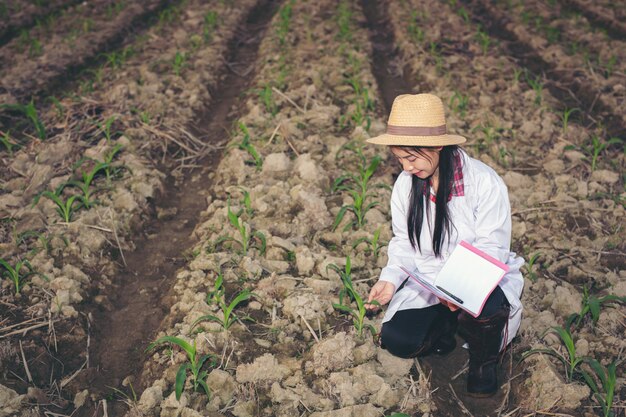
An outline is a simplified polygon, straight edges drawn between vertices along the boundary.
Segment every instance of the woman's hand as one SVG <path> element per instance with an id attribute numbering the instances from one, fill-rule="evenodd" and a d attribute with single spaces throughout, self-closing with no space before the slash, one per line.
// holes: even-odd
<path id="1" fill-rule="evenodd" d="M 459 309 L 459 307 L 443 299 L 439 298 L 440 303 L 447 307 L 453 312 Z"/>
<path id="2" fill-rule="evenodd" d="M 384 281 L 379 281 L 371 288 L 368 299 L 364 307 L 369 310 L 376 310 L 381 306 L 386 304 L 390 301 L 393 296 L 395 291 L 395 287 L 392 283 Z M 370 303 L 373 301 L 377 301 L 379 305 L 373 304 Z"/>

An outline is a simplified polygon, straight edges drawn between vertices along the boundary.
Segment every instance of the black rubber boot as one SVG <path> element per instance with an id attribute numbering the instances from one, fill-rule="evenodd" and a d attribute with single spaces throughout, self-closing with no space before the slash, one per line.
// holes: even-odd
<path id="1" fill-rule="evenodd" d="M 453 351 L 456 347 L 455 332 L 456 334 L 458 311 L 454 312 L 450 311 L 448 307 L 440 304 L 440 312 L 436 320 L 434 320 L 423 344 L 419 351 L 415 353 L 415 356 L 425 356 L 433 353 L 442 356 L 446 355 Z"/>
<path id="2" fill-rule="evenodd" d="M 468 342 L 470 359 L 467 383 L 467 394 L 475 397 L 488 397 L 496 393 L 498 389 L 497 372 L 498 359 L 502 340 L 502 332 L 508 320 L 510 307 L 506 304 L 492 316 L 484 319 L 477 319 L 465 312 L 461 312 L 458 317 L 458 332 Z"/>

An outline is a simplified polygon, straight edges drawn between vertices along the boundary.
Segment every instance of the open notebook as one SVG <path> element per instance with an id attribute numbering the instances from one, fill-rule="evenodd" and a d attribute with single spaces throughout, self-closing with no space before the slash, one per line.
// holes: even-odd
<path id="1" fill-rule="evenodd" d="M 433 282 L 419 276 L 413 271 L 409 271 L 401 266 L 403 271 L 429 291 L 438 297 L 450 302 L 465 310 L 474 317 L 479 316 L 487 299 L 509 269 L 507 265 L 478 249 L 465 241 L 461 241 L 452 252 Z"/>

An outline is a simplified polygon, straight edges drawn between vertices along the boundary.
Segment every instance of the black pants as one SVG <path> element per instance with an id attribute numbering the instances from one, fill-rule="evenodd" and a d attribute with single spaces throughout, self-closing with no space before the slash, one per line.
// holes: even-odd
<path id="1" fill-rule="evenodd" d="M 453 312 L 447 307 L 442 304 L 437 304 L 426 308 L 402 310 L 396 312 L 390 321 L 383 323 L 381 331 L 381 345 L 395 356 L 406 358 L 411 357 L 420 350 L 429 333 L 439 326 L 450 325 L 455 328 L 456 320 L 459 310 Z M 504 305 L 509 304 L 501 288 L 497 286 L 487 300 L 480 316 L 476 319 L 483 319 L 493 316 Z"/>

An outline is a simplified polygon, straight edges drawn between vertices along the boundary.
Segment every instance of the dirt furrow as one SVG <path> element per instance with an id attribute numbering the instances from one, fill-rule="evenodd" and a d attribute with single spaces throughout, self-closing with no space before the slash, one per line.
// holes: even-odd
<path id="1" fill-rule="evenodd" d="M 504 46 L 515 59 L 524 67 L 531 71 L 535 77 L 545 75 L 548 81 L 546 86 L 554 97 L 558 98 L 563 104 L 561 109 L 582 108 L 586 124 L 605 127 L 609 137 L 620 136 L 626 129 L 625 114 L 622 110 L 623 104 L 618 100 L 614 100 L 609 96 L 603 97 L 603 91 L 599 91 L 591 77 L 586 77 L 576 69 L 564 70 L 557 67 L 558 62 L 553 62 L 549 57 L 543 56 L 541 49 L 535 47 L 531 37 L 518 35 L 524 32 L 524 27 L 511 23 L 514 17 L 501 11 L 498 7 L 482 1 L 475 0 L 462 2 L 470 8 L 472 15 L 485 28 L 489 35 L 502 41 Z"/>
<path id="2" fill-rule="evenodd" d="M 107 6 L 106 2 L 100 2 L 85 13 L 78 7 L 73 14 L 64 15 L 48 29 L 42 28 L 41 40 L 33 37 L 29 34 L 23 39 L 16 39 L 3 47 L 0 51 L 2 62 L 12 64 L 3 68 L 0 80 L 0 100 L 4 103 L 24 103 L 33 98 L 47 93 L 51 94 L 73 78 L 80 70 L 105 61 L 105 55 L 117 49 L 125 42 L 141 33 L 155 21 L 150 18 L 173 3 L 169 0 L 151 0 L 143 3 L 122 4 L 121 10 L 111 11 L 110 17 L 105 11 Z M 67 38 L 62 32 L 58 35 L 51 36 L 45 32 L 54 30 L 57 25 L 65 25 L 69 34 Z"/>
<path id="3" fill-rule="evenodd" d="M 583 0 L 561 0 L 560 2 L 569 9 L 581 13 L 597 28 L 605 31 L 611 36 L 622 41 L 626 40 L 626 25 L 624 21 L 626 14 L 623 7 L 620 9 L 617 3 L 609 3 L 608 6 L 613 6 L 612 10 L 595 1 Z"/>
<path id="4" fill-rule="evenodd" d="M 12 39 L 35 25 L 47 20 L 63 12 L 67 9 L 77 4 L 81 0 L 55 0 L 49 1 L 44 4 L 36 4 L 26 1 L 13 1 L 9 4 L 3 3 L 0 7 L 0 37 L 0 47 L 4 45 Z"/>

